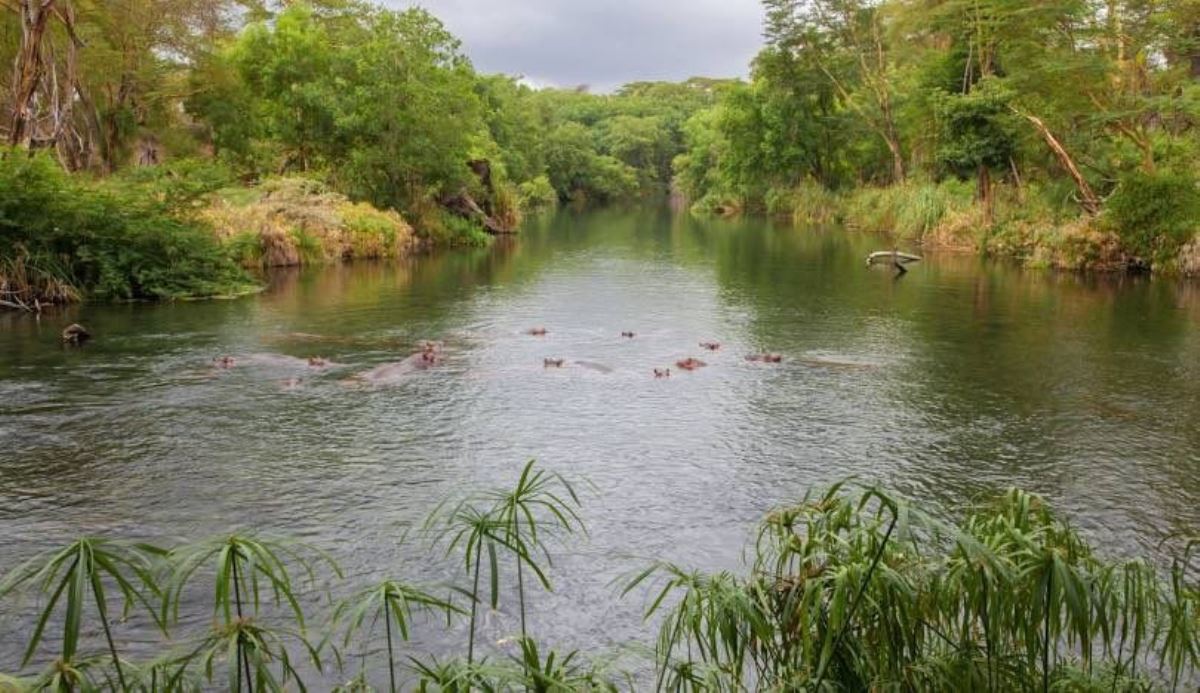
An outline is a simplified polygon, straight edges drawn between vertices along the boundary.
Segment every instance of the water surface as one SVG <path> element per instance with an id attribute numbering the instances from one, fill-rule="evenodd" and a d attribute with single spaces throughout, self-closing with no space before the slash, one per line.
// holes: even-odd
<path id="1" fill-rule="evenodd" d="M 854 474 L 956 512 L 964 503 L 1015 485 L 1044 494 L 1109 555 L 1161 554 L 1157 543 L 1171 533 L 1200 530 L 1200 287 L 1172 281 L 1030 272 L 965 256 L 932 256 L 898 279 L 861 261 L 881 240 L 839 231 L 803 231 L 755 222 L 702 221 L 655 211 L 606 211 L 537 221 L 515 242 L 389 264 L 360 264 L 276 275 L 263 295 L 232 301 L 83 306 L 39 318 L 0 314 L 0 566 L 81 533 L 158 539 L 199 538 L 246 527 L 302 538 L 335 554 L 355 584 L 386 575 L 436 580 L 452 575 L 424 546 L 400 537 L 440 500 L 508 481 L 531 456 L 571 478 L 589 481 L 584 512 L 591 534 L 559 549 L 552 573 L 557 592 L 533 600 L 532 631 L 561 648 L 606 651 L 645 634 L 639 597 L 618 600 L 609 582 L 652 556 L 707 567 L 736 567 L 754 522 L 768 509 L 820 484 Z M 445 342 L 446 363 L 383 387 L 346 382 L 355 373 L 408 356 L 423 339 Z M 15 671 L 20 641 L 19 609 L 0 607 L 0 670 Z M 61 349 L 57 334 L 71 321 L 84 322 L 97 337 L 83 349 Z M 506 607 L 486 621 L 490 642 L 516 631 L 514 612 Z M 119 637 L 137 651 L 155 638 L 135 623 L 120 628 Z M 687 355 L 703 358 L 709 367 L 685 374 L 671 365 Z M 784 355 L 779 365 L 749 363 L 744 356 L 766 350 Z M 298 360 L 319 355 L 340 365 L 317 373 Z M 233 355 L 236 367 L 224 372 L 209 365 L 219 355 Z M 421 644 L 443 649 L 452 634 L 429 635 Z M 208 616 L 194 609 L 187 622 L 202 626 Z M 544 368 L 547 357 L 566 359 L 562 369 Z M 710 339 L 723 345 L 711 354 L 697 345 Z M 671 378 L 654 379 L 652 369 L 669 367 Z"/>

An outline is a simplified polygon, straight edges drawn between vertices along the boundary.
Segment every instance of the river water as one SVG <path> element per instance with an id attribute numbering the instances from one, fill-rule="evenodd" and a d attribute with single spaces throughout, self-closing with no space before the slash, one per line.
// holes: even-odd
<path id="1" fill-rule="evenodd" d="M 487 249 L 446 252 L 397 264 L 357 264 L 274 275 L 264 294 L 230 301 L 81 306 L 39 318 L 0 314 L 0 566 L 80 534 L 173 540 L 202 538 L 244 528 L 303 539 L 335 555 L 353 586 L 386 575 L 434 581 L 455 578 L 454 569 L 418 540 L 400 541 L 440 500 L 509 482 L 528 458 L 585 484 L 583 515 L 591 535 L 558 546 L 550 573 L 556 592 L 532 597 L 531 630 L 560 648 L 604 652 L 646 635 L 640 595 L 619 599 L 611 581 L 653 557 L 700 567 L 737 567 L 755 521 L 773 505 L 795 499 L 811 487 L 853 475 L 955 512 L 968 502 L 1014 485 L 1044 494 L 1109 556 L 1162 555 L 1158 543 L 1171 533 L 1200 531 L 1200 286 L 1172 281 L 1027 271 L 966 256 L 933 255 L 900 278 L 862 263 L 883 241 L 841 231 L 801 231 L 760 222 L 702 221 L 661 211 L 604 211 L 534 220 L 519 238 Z M 423 339 L 444 342 L 444 363 L 379 384 L 357 382 L 352 375 L 410 355 Z M 0 671 L 16 671 L 27 606 L 0 605 Z M 511 603 L 485 619 L 488 647 L 517 629 Z M 134 650 L 151 650 L 155 636 L 136 621 L 118 627 L 117 638 Z M 62 349 L 58 332 L 73 320 L 87 325 L 96 338 L 81 349 Z M 462 627 L 421 636 L 417 644 L 443 651 L 462 641 Z M 672 364 L 690 355 L 709 366 L 688 374 Z M 779 352 L 780 364 L 748 363 L 746 354 Z M 197 605 L 184 621 L 201 627 L 209 615 Z M 312 370 L 301 359 L 327 357 L 334 367 Z M 214 369 L 213 358 L 234 356 L 234 369 Z M 563 368 L 545 368 L 544 358 L 563 358 Z M 700 341 L 721 342 L 720 351 L 701 350 Z M 655 379 L 652 369 L 671 367 L 671 377 Z"/>

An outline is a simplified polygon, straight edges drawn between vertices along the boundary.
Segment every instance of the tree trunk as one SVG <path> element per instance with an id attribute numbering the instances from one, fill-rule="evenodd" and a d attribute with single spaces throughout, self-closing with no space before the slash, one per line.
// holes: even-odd
<path id="1" fill-rule="evenodd" d="M 1099 213 L 1101 204 L 1099 200 L 1063 146 L 1053 135 L 1045 124 L 1037 117 L 1014 108 L 1013 111 L 1027 120 L 1036 128 L 1061 164 L 1067 171 L 1074 181 L 1079 192 L 1083 209 L 1090 215 L 1095 215 Z"/>
<path id="2" fill-rule="evenodd" d="M 29 148 L 33 133 L 33 101 L 41 80 L 43 71 L 41 45 L 50 17 L 54 10 L 55 0 L 20 0 L 19 8 L 22 33 L 21 46 L 14 62 L 13 79 L 13 101 L 9 145 Z"/>
<path id="3" fill-rule="evenodd" d="M 894 135 L 885 135 L 884 138 L 892 156 L 893 170 L 893 183 L 899 184 L 904 182 L 905 178 L 905 174 L 903 156 L 899 143 L 895 140 Z"/>
<path id="4" fill-rule="evenodd" d="M 991 179 L 989 167 L 985 164 L 980 164 L 978 171 L 977 197 L 983 208 L 986 222 L 990 225 L 993 220 L 993 200 Z"/>

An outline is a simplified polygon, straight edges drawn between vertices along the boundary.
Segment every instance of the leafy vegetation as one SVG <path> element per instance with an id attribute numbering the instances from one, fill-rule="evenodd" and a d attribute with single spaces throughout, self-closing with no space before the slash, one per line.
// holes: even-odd
<path id="1" fill-rule="evenodd" d="M 783 209 L 796 187 L 816 183 L 839 196 L 817 220 L 837 216 L 914 241 L 962 245 L 1073 266 L 1121 266 L 1131 263 L 1168 269 L 1200 228 L 1191 205 L 1197 190 L 1200 54 L 1195 3 L 1050 1 L 1030 4 L 996 0 L 909 3 L 896 0 L 764 0 L 766 45 L 753 62 L 751 83 L 727 88 L 716 106 L 694 113 L 683 127 L 687 151 L 674 160 L 675 179 L 701 212 L 768 211 L 807 221 L 806 204 Z M 946 198 L 947 185 L 958 181 L 975 188 L 974 210 Z M 1033 197 L 1038 218 L 1019 210 Z M 1054 239 L 1067 235 L 1079 242 L 1074 249 Z M 1066 195 L 1040 196 L 1065 187 Z"/>
<path id="2" fill-rule="evenodd" d="M 6 243 L 0 251 L 0 299 L 12 306 L 85 297 L 162 298 L 226 294 L 245 283 L 226 257 L 247 266 L 316 262 L 338 257 L 387 257 L 405 252 L 405 227 L 431 244 L 476 245 L 519 226 L 521 214 L 569 201 L 579 204 L 661 199 L 670 189 L 685 194 L 704 213 L 768 212 L 806 223 L 844 220 L 916 241 L 967 246 L 1050 264 L 1188 268 L 1179 257 L 1196 244 L 1200 86 L 1195 3 L 1049 1 L 1032 8 L 1006 0 L 953 0 L 920 5 L 892 0 L 764 0 L 766 44 L 753 63 L 750 82 L 696 78 L 681 83 L 635 82 L 604 96 L 577 89 L 533 89 L 508 76 L 477 74 L 457 39 L 425 9 L 394 11 L 363 3 L 316 2 L 245 6 L 236 0 L 193 0 L 168 5 L 140 0 L 109 6 L 85 0 L 17 0 L 0 15 L 0 59 L 13 66 L 0 90 L 8 143 L 17 148 L 4 162 Z M 334 212 L 360 222 L 371 205 L 380 216 L 335 238 L 260 210 L 207 209 L 222 192 L 282 177 L 318 181 L 343 201 Z M 73 178 L 54 178 L 45 163 L 22 164 L 20 151 L 46 149 Z M 230 248 L 222 253 L 204 233 L 206 210 Z M 957 182 L 975 190 L 973 204 L 960 204 Z M 109 177 L 100 185 L 84 179 L 87 173 Z M 73 191 L 56 198 L 45 187 Z"/>
<path id="3" fill-rule="evenodd" d="M 773 511 L 761 522 L 745 574 L 698 571 L 659 561 L 632 571 L 618 583 L 624 596 L 642 595 L 661 632 L 654 647 L 654 690 L 1029 690 L 1179 690 L 1194 683 L 1200 670 L 1200 585 L 1195 584 L 1194 542 L 1186 543 L 1165 575 L 1143 560 L 1108 562 L 1035 496 L 1015 490 L 968 510 L 956 524 L 877 488 L 850 489 L 843 481 Z M 332 558 L 304 544 L 236 534 L 165 550 L 148 545 L 85 538 L 27 561 L 0 580 L 0 603 L 24 592 L 44 597 L 29 630 L 25 664 L 56 657 L 31 679 L 0 678 L 7 690 L 259 690 L 305 689 L 306 672 L 344 671 L 348 652 L 361 652 L 356 674 L 338 690 L 367 691 L 378 676 L 394 691 L 406 685 L 422 691 L 613 690 L 636 684 L 606 667 L 585 663 L 580 654 L 545 650 L 527 630 L 524 569 L 549 590 L 550 540 L 584 529 L 577 496 L 569 482 L 528 462 L 511 489 L 496 489 L 435 510 L 425 527 L 450 556 L 461 552 L 467 586 L 436 592 L 392 577 L 361 588 L 349 584 Z M 516 564 L 520 633 L 507 660 L 477 655 L 476 621 L 479 606 L 500 607 L 504 560 Z M 109 611 L 114 590 L 124 599 L 126 613 L 139 613 L 179 644 L 148 663 L 124 659 L 111 632 L 126 625 Z M 419 614 L 469 618 L 465 658 L 399 657 L 398 646 L 433 622 Z M 205 631 L 180 634 L 180 610 L 199 601 L 211 607 L 213 625 Z M 321 584 L 351 589 L 322 619 L 316 618 Z M 89 609 L 104 634 L 101 655 L 88 652 L 96 629 L 84 626 Z M 46 632 L 63 633 L 60 645 L 50 646 Z M 374 649 L 382 629 L 387 649 Z M 454 591 L 470 604 L 455 603 Z"/>
<path id="4" fill-rule="evenodd" d="M 152 299 L 223 295 L 246 290 L 252 284 L 230 260 L 212 234 L 201 224 L 173 213 L 169 207 L 176 199 L 161 200 L 134 187 L 116 190 L 69 175 L 47 157 L 13 155 L 0 159 L 0 299 L 23 306 L 74 299 L 85 293 L 120 299 Z"/>

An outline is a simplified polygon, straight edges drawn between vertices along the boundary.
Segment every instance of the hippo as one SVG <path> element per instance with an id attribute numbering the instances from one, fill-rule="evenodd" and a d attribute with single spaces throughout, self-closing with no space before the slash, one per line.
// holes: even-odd
<path id="1" fill-rule="evenodd" d="M 684 370 L 691 371 L 706 366 L 706 363 L 698 359 L 689 356 L 688 358 L 677 361 L 675 365 L 679 368 Z"/>
<path id="2" fill-rule="evenodd" d="M 545 327 L 535 327 L 526 331 L 526 334 L 533 336 L 545 336 L 549 333 Z"/>
<path id="3" fill-rule="evenodd" d="M 699 346 L 710 351 L 716 351 L 721 348 L 721 344 L 716 342 L 700 342 Z"/>
<path id="4" fill-rule="evenodd" d="M 621 337 L 628 339 L 632 339 L 636 336 L 634 332 L 630 331 L 621 331 Z"/>
<path id="5" fill-rule="evenodd" d="M 669 368 L 662 369 L 658 368 L 653 368 L 654 378 L 670 378 L 671 373 Z"/>
<path id="6" fill-rule="evenodd" d="M 427 342 L 422 344 L 421 349 L 399 362 L 387 363 L 375 367 L 352 376 L 353 380 L 377 384 L 387 384 L 395 382 L 413 373 L 428 369 L 441 363 L 442 359 L 439 343 Z"/>
<path id="7" fill-rule="evenodd" d="M 213 358 L 213 364 L 215 368 L 224 369 L 230 369 L 234 367 L 236 363 L 236 361 L 234 357 L 226 355 Z"/>
<path id="8" fill-rule="evenodd" d="M 746 360 L 751 362 L 774 363 L 781 363 L 783 359 L 782 355 L 771 353 L 764 353 L 760 354 L 755 354 L 746 356 Z"/>
<path id="9" fill-rule="evenodd" d="M 91 338 L 91 333 L 84 327 L 76 322 L 63 329 L 61 336 L 63 343 L 71 345 L 80 345 Z"/>
<path id="10" fill-rule="evenodd" d="M 544 358 L 543 363 L 544 363 L 544 367 L 549 368 L 551 367 L 560 368 L 564 365 L 565 361 L 561 358 Z"/>

